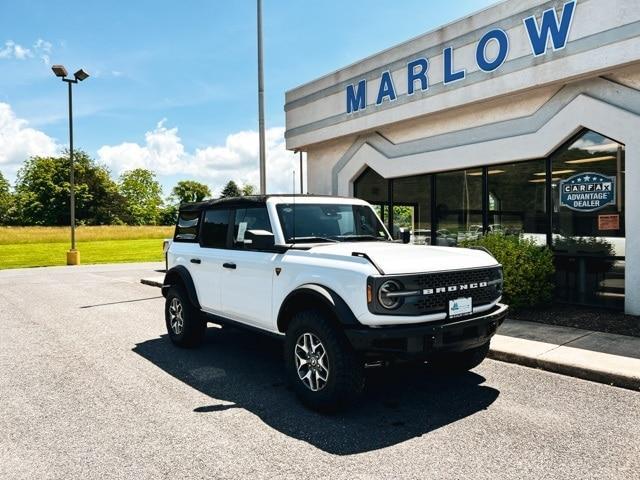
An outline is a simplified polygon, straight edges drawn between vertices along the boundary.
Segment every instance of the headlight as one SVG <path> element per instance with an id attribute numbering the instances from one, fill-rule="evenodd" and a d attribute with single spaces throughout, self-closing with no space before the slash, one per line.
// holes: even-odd
<path id="1" fill-rule="evenodd" d="M 399 292 L 402 288 L 401 284 L 394 280 L 388 280 L 381 285 L 378 290 L 378 295 L 377 295 L 379 303 L 385 308 L 391 310 L 397 308 L 401 305 L 402 301 L 402 297 L 393 295 L 393 293 Z"/>

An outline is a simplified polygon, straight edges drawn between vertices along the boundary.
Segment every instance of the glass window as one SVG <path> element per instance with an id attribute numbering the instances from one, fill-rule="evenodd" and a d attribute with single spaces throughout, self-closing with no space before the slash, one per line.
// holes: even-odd
<path id="1" fill-rule="evenodd" d="M 354 196 L 370 203 L 384 224 L 388 224 L 389 220 L 389 185 L 388 181 L 381 176 L 371 168 L 367 168 L 354 183 Z"/>
<path id="2" fill-rule="evenodd" d="M 411 233 L 411 242 L 417 244 L 431 244 L 431 175 L 421 175 L 410 177 L 398 178 L 393 180 L 393 238 L 399 238 L 400 229 L 408 229 Z"/>
<path id="3" fill-rule="evenodd" d="M 343 241 L 374 240 L 389 240 L 386 231 L 371 208 L 364 205 L 334 204 L 308 204 L 278 204 L 277 209 L 286 242 L 319 242 L 326 241 L 330 242 Z"/>
<path id="4" fill-rule="evenodd" d="M 460 240 L 470 238 L 476 238 L 483 233 L 482 220 L 482 182 L 482 169 L 470 169 L 436 174 L 436 244 L 443 246 L 456 246 Z"/>
<path id="5" fill-rule="evenodd" d="M 497 165 L 488 168 L 488 183 L 489 231 L 518 235 L 523 234 L 533 239 L 540 245 L 546 244 L 546 236 L 548 219 L 545 206 L 546 200 L 546 161 L 542 159 L 530 161 Z"/>
<path id="6" fill-rule="evenodd" d="M 226 243 L 227 235 L 230 211 L 229 209 L 212 209 L 205 212 L 202 228 L 202 234 L 201 243 L 203 247 L 216 248 L 226 248 Z"/>
<path id="7" fill-rule="evenodd" d="M 624 256 L 624 241 L 619 238 L 625 236 L 624 221 L 624 146 L 595 132 L 587 131 L 569 145 L 552 156 L 553 182 L 552 182 L 554 247 L 564 249 L 568 237 L 583 237 L 582 249 L 595 249 L 594 253 L 606 253 L 619 256 Z M 561 195 L 561 182 L 567 189 L 571 189 L 576 193 Z M 592 191 L 601 188 L 613 188 L 613 192 Z M 591 237 L 591 245 L 586 245 L 584 237 Z M 609 183 L 611 187 L 604 187 L 605 183 Z"/>
<path id="8" fill-rule="evenodd" d="M 247 230 L 264 230 L 272 233 L 272 230 L 267 209 L 268 208 L 264 207 L 237 208 L 235 212 L 234 230 L 233 237 L 234 246 L 243 246 L 245 234 Z"/>
<path id="9" fill-rule="evenodd" d="M 197 242 L 198 225 L 200 213 L 200 211 L 180 211 L 178 217 L 174 239 L 175 241 L 188 242 Z"/>
<path id="10" fill-rule="evenodd" d="M 386 204 L 388 201 L 388 181 L 381 176 L 371 168 L 367 168 L 354 183 L 354 192 L 356 196 L 372 204 Z"/>

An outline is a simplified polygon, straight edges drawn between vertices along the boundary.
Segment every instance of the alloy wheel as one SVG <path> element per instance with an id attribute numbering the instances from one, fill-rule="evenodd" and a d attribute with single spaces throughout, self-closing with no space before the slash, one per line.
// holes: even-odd
<path id="1" fill-rule="evenodd" d="M 174 297 L 171 301 L 169 308 L 169 315 L 170 327 L 175 335 L 179 335 L 182 333 L 184 326 L 183 307 L 181 302 L 178 298 Z"/>
<path id="2" fill-rule="evenodd" d="M 298 337 L 295 347 L 295 357 L 297 372 L 300 380 L 304 383 L 306 387 L 315 392 L 321 390 L 326 386 L 329 376 L 329 363 L 327 354 L 324 346 L 320 340 L 316 335 L 307 332 Z"/>

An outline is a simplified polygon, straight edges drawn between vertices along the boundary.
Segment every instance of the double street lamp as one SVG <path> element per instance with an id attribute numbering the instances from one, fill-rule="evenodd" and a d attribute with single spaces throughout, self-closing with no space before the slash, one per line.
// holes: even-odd
<path id="1" fill-rule="evenodd" d="M 75 235 L 75 190 L 74 169 L 73 146 L 73 128 L 72 105 L 72 85 L 87 79 L 89 75 L 85 70 L 81 69 L 74 73 L 74 78 L 67 78 L 68 73 L 65 67 L 61 65 L 53 65 L 52 70 L 54 74 L 68 84 L 68 98 L 69 120 L 69 144 L 70 166 L 70 213 L 71 235 L 71 248 L 67 253 L 67 265 L 77 265 L 81 262 L 79 252 L 76 248 Z"/>

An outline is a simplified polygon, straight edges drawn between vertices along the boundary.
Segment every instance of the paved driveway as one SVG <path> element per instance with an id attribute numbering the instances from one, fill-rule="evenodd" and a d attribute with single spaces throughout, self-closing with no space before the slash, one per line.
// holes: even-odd
<path id="1" fill-rule="evenodd" d="M 454 379 L 431 377 L 422 369 L 372 371 L 366 395 L 358 407 L 338 416 L 323 416 L 306 410 L 298 404 L 284 382 L 279 342 L 235 330 L 210 328 L 205 346 L 193 351 L 172 348 L 164 333 L 163 302 L 157 289 L 137 283 L 161 263 L 1 271 L 0 281 L 0 478 L 14 479 L 75 478 L 404 478 L 515 478 L 637 478 L 640 467 L 640 397 L 638 393 L 489 360 L 473 372 Z"/>

